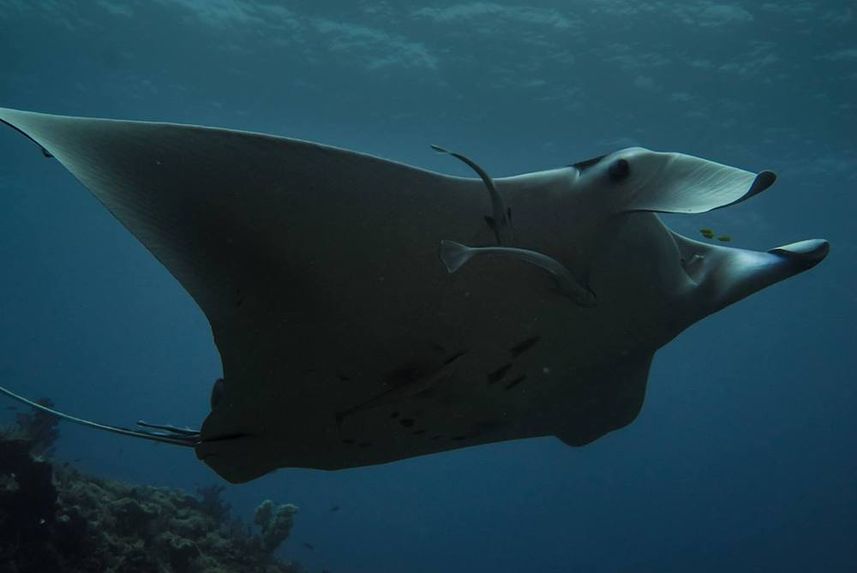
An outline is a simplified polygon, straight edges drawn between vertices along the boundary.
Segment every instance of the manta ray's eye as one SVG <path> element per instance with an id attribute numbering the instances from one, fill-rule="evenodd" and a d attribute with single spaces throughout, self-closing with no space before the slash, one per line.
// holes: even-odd
<path id="1" fill-rule="evenodd" d="M 626 179 L 630 174 L 630 166 L 628 161 L 624 159 L 618 159 L 611 164 L 608 169 L 608 173 L 611 181 L 618 183 Z"/>

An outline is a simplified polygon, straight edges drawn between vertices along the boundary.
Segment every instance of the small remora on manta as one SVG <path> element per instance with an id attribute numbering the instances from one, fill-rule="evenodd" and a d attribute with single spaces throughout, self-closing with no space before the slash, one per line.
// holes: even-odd
<path id="1" fill-rule="evenodd" d="M 807 240 L 761 252 L 698 242 L 673 232 L 662 224 L 656 213 L 701 213 L 735 204 L 769 188 L 776 178 L 769 172 L 754 173 L 686 155 L 631 148 L 562 168 L 495 179 L 471 159 L 449 151 L 476 171 L 478 178 L 451 177 L 367 155 L 305 141 L 199 126 L 68 117 L 0 109 L 0 120 L 29 138 L 83 183 L 189 292 L 210 322 L 224 372 L 211 393 L 211 412 L 199 430 L 142 422 L 134 429 L 91 422 L 49 409 L 51 414 L 107 431 L 194 448 L 199 458 L 232 483 L 246 482 L 282 466 L 336 469 L 375 464 L 479 444 L 550 435 L 578 447 L 632 422 L 641 408 L 653 353 L 694 322 L 765 287 L 814 267 L 830 249 L 824 240 Z M 16 393 L 1 389 L 14 399 L 43 408 Z"/>

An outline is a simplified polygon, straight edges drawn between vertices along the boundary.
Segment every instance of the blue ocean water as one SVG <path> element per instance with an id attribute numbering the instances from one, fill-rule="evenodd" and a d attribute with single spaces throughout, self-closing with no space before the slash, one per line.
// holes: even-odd
<path id="1" fill-rule="evenodd" d="M 497 177 L 560 166 L 632 145 L 688 153 L 752 170 L 771 169 L 780 174 L 775 188 L 741 205 L 706 215 L 668 217 L 670 227 L 692 237 L 705 226 L 730 234 L 735 245 L 761 250 L 813 236 L 831 240 L 832 253 L 818 268 L 761 292 L 694 326 L 656 355 L 643 411 L 633 425 L 577 450 L 549 438 L 472 448 L 379 466 L 335 472 L 286 469 L 227 491 L 226 497 L 245 517 L 265 497 L 299 505 L 295 531 L 282 553 L 318 572 L 683 571 L 852 571 L 857 569 L 857 397 L 854 323 L 857 318 L 857 254 L 853 213 L 857 208 L 857 8 L 850 2 L 581 1 L 565 2 L 284 2 L 237 0 L 0 0 L 0 106 L 73 115 L 170 121 L 260 131 L 359 150 L 434 170 L 469 176 L 468 170 L 427 147 L 433 142 L 466 152 Z M 46 395 L 70 413 L 122 425 L 143 418 L 197 426 L 207 413 L 210 384 L 222 373 L 207 321 L 191 298 L 154 258 L 57 163 L 48 161 L 13 130 L 0 132 L 0 380 L 30 397 Z M 63 425 L 58 454 L 89 472 L 130 482 L 186 487 L 222 481 L 189 452 Z"/>

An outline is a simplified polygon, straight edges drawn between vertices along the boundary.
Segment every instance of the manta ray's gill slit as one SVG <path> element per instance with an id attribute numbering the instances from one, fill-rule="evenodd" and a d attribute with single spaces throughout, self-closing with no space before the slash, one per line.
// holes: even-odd
<path id="1" fill-rule="evenodd" d="M 527 379 L 527 378 L 526 374 L 522 374 L 511 381 L 505 386 L 505 389 L 508 390 L 516 386 L 522 382 Z"/>
<path id="2" fill-rule="evenodd" d="M 410 428 L 414 426 L 415 424 L 415 420 L 411 418 L 404 418 L 399 421 L 399 422 L 402 426 L 406 428 Z"/>
<path id="3" fill-rule="evenodd" d="M 487 374 L 487 383 L 491 385 L 503 379 L 503 378 L 512 367 L 512 363 L 507 363 L 499 368 Z"/>
<path id="4" fill-rule="evenodd" d="M 518 343 L 512 347 L 509 350 L 513 357 L 517 357 L 534 347 L 541 339 L 541 336 L 536 335 L 528 338 Z"/>
<path id="5" fill-rule="evenodd" d="M 399 417 L 400 413 L 398 411 L 395 411 L 391 412 L 389 417 L 392 419 L 395 419 Z"/>
<path id="6" fill-rule="evenodd" d="M 453 363 L 467 353 L 467 350 L 463 350 L 456 353 L 449 357 L 443 362 L 444 366 L 447 366 Z"/>
<path id="7" fill-rule="evenodd" d="M 429 399 L 436 395 L 436 389 L 431 387 L 421 390 L 415 394 L 414 393 L 414 398 L 418 399 L 423 400 Z"/>

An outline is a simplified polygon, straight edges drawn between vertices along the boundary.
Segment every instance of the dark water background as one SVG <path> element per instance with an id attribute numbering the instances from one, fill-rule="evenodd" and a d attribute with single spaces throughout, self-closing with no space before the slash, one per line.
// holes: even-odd
<path id="1" fill-rule="evenodd" d="M 583 449 L 573 450 L 550 438 L 470 449 L 382 466 L 334 473 L 288 469 L 228 491 L 227 497 L 244 516 L 267 496 L 302 507 L 284 555 L 336 573 L 400 572 L 857 571 L 857 311 L 857 139 L 857 9 L 852 2 L 562 1 L 516 4 L 505 2 L 251 2 L 247 0 L 122 0 L 56 1 L 0 0 L 0 106 L 68 114 L 184 122 L 260 131 L 339 145 L 450 173 L 470 175 L 451 159 L 431 153 L 428 143 L 439 143 L 470 154 L 497 176 L 559 166 L 633 144 L 689 153 L 753 170 L 774 169 L 781 176 L 775 188 L 741 206 L 706 215 L 670 218 L 672 228 L 693 236 L 704 225 L 732 235 L 735 245 L 763 249 L 805 238 L 826 237 L 834 245 L 829 259 L 816 269 L 765 291 L 696 325 L 656 356 L 643 412 L 634 424 Z M 121 425 L 141 418 L 196 425 L 205 417 L 211 383 L 221 371 L 206 319 L 183 289 L 71 176 L 11 130 L 0 130 L 0 377 L 2 383 L 34 397 L 48 395 L 69 412 Z M 136 442 L 64 425 L 59 454 L 91 472 L 134 482 L 188 487 L 220 481 L 187 450 Z"/>

